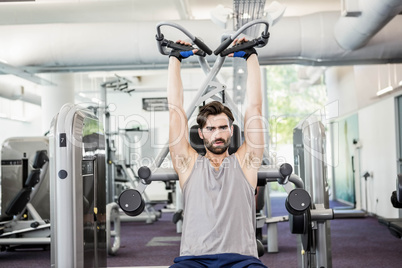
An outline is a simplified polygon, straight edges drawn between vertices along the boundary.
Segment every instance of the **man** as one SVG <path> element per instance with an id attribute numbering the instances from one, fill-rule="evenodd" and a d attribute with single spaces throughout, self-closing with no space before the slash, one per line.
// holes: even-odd
<path id="1" fill-rule="evenodd" d="M 183 108 L 183 89 L 180 71 L 181 60 L 192 55 L 198 50 L 186 51 L 172 51 L 169 58 L 168 81 L 168 98 L 170 119 L 169 136 L 169 148 L 174 168 L 178 175 L 184 199 L 184 215 L 180 253 L 180 257 L 175 258 L 174 268 L 187 267 L 265 267 L 258 258 L 255 231 L 255 201 L 254 196 L 257 185 L 257 173 L 262 161 L 264 146 L 264 139 L 262 129 L 262 100 L 260 70 L 256 51 L 252 48 L 245 51 L 237 52 L 229 56 L 240 56 L 247 60 L 248 75 L 246 92 L 248 101 L 244 119 L 245 141 L 234 154 L 229 155 L 228 149 L 233 131 L 232 123 L 234 119 L 230 109 L 218 102 L 211 102 L 202 107 L 197 118 L 199 126 L 199 136 L 203 139 L 206 150 L 206 156 L 199 155 L 190 145 L 188 138 L 188 121 Z M 244 39 L 236 40 L 234 45 L 248 41 Z M 177 41 L 182 44 L 190 45 L 188 42 Z"/>

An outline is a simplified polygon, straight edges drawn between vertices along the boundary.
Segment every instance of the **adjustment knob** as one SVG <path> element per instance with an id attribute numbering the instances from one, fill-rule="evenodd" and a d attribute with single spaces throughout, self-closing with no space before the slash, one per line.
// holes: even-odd
<path id="1" fill-rule="evenodd" d="M 145 203 L 139 191 L 133 189 L 129 189 L 124 191 L 120 194 L 118 201 L 120 208 L 129 216 L 136 216 L 142 213 L 145 207 Z"/>
<path id="2" fill-rule="evenodd" d="M 286 208 L 290 214 L 296 215 L 300 215 L 302 214 L 310 207 L 311 203 L 311 198 L 307 191 L 306 190 L 297 188 L 298 189 L 293 189 L 289 194 L 286 200 L 285 205 Z"/>

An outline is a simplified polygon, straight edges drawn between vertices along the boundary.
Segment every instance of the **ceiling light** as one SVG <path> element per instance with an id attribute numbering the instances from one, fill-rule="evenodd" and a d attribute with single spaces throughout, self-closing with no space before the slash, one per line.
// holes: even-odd
<path id="1" fill-rule="evenodd" d="M 393 90 L 393 87 L 392 86 L 388 86 L 388 87 L 382 89 L 377 92 L 377 96 L 380 96 Z"/>

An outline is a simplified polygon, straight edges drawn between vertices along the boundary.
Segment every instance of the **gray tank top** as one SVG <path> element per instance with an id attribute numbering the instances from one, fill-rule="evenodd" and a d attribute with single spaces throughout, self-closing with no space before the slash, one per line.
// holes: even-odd
<path id="1" fill-rule="evenodd" d="M 192 171 L 189 177 L 183 186 L 184 208 L 184 217 L 180 252 L 180 256 L 213 254 L 228 253 L 236 253 L 244 255 L 253 256 L 258 258 L 255 231 L 256 226 L 255 197 L 255 189 L 250 185 L 245 176 L 235 155 L 233 153 L 224 160 L 218 171 L 213 167 L 208 159 L 199 155 Z"/>

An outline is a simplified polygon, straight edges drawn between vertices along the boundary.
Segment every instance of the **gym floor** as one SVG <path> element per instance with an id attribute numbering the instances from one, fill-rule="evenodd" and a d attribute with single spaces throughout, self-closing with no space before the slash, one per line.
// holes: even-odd
<path id="1" fill-rule="evenodd" d="M 364 218 L 348 219 L 339 219 L 331 221 L 332 267 L 339 268 L 373 267 L 392 268 L 400 267 L 402 260 L 401 250 L 402 241 L 392 236 L 386 227 L 378 223 L 377 217 L 369 216 Z M 176 227 L 172 222 L 172 213 L 163 213 L 159 220 L 151 224 L 147 224 L 143 222 L 121 222 L 121 247 L 115 256 L 108 256 L 107 263 L 109 267 L 137 267 L 167 267 L 173 263 L 173 259 L 179 254 L 180 236 L 176 231 Z M 271 268 L 297 267 L 297 248 L 296 235 L 290 234 L 288 222 L 280 222 L 278 226 L 278 237 L 279 253 L 266 253 L 261 258 L 264 264 Z M 0 252 L 0 267 L 14 268 L 27 267 L 50 267 L 50 249 L 30 249 L 28 250 L 21 250 Z M 272 212 L 273 216 L 287 215 L 284 204 L 286 197 L 282 196 L 271 197 Z M 343 205 L 332 202 L 331 207 Z"/>

